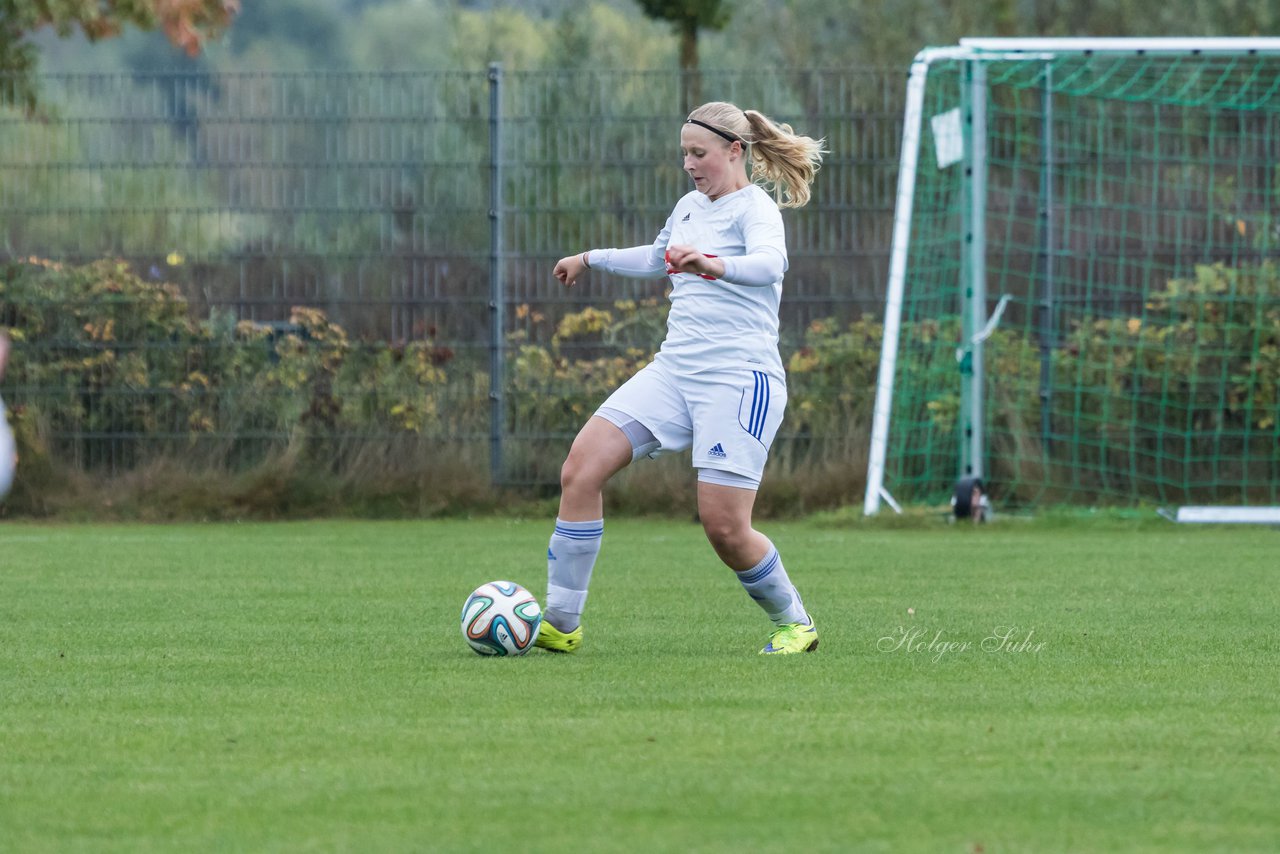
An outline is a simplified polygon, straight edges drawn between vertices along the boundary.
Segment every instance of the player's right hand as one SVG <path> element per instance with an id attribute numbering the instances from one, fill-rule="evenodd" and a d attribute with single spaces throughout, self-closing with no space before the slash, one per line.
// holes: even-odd
<path id="1" fill-rule="evenodd" d="M 556 263 L 553 273 L 554 277 L 567 287 L 571 287 L 576 284 L 577 279 L 587 268 L 581 254 L 564 257 Z"/>

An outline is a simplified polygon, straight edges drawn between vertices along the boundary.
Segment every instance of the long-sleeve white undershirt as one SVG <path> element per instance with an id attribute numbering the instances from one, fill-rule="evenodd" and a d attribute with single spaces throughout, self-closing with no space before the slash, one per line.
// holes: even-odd
<path id="1" fill-rule="evenodd" d="M 602 269 L 615 274 L 635 278 L 654 278 L 666 273 L 664 251 L 655 245 L 591 250 L 588 254 L 588 264 L 593 269 Z M 785 268 L 786 261 L 773 247 L 768 247 L 749 255 L 720 258 L 726 270 L 718 279 L 731 284 L 753 287 L 762 287 L 774 284 L 781 278 Z"/>

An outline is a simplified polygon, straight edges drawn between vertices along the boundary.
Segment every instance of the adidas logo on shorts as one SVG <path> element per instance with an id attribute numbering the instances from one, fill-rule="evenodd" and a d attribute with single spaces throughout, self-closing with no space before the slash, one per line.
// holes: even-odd
<path id="1" fill-rule="evenodd" d="M 690 213 L 686 213 L 682 219 L 681 221 L 682 223 L 689 222 L 691 218 L 691 214 Z"/>
<path id="2" fill-rule="evenodd" d="M 709 450 L 708 455 L 712 457 L 727 458 L 727 455 L 720 443 L 717 443 Z"/>

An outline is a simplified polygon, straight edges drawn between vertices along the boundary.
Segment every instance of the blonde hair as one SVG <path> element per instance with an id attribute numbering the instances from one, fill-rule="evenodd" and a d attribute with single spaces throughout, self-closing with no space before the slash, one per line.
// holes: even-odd
<path id="1" fill-rule="evenodd" d="M 749 150 L 752 166 L 750 179 L 773 194 L 781 208 L 799 208 L 807 204 L 811 196 L 810 187 L 821 164 L 825 141 L 796 134 L 789 124 L 777 123 L 758 111 L 741 109 L 728 102 L 709 102 L 693 110 L 688 118 L 741 141 Z"/>

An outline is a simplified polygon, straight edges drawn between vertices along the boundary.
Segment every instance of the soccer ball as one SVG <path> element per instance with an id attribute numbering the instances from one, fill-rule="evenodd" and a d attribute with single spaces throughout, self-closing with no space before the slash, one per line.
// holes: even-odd
<path id="1" fill-rule="evenodd" d="M 533 595 L 516 583 L 508 581 L 493 581 L 478 587 L 467 599 L 462 609 L 461 630 L 464 637 L 473 650 L 481 655 L 516 656 L 526 654 L 533 646 L 542 623 L 542 611 Z"/>

